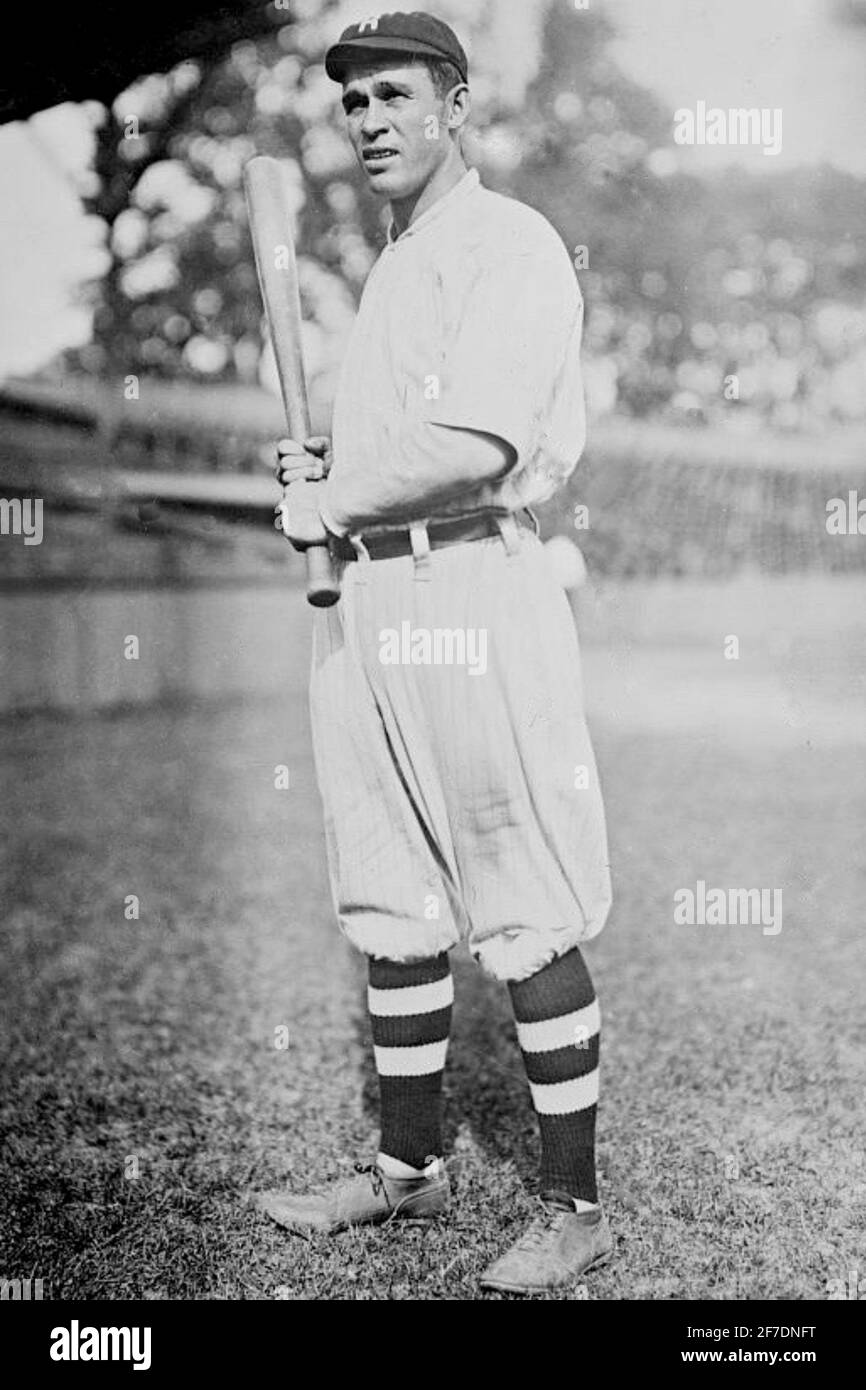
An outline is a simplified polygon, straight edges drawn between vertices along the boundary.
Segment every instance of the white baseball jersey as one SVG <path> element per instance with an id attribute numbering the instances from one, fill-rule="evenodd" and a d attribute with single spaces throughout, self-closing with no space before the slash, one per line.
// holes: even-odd
<path id="1" fill-rule="evenodd" d="M 471 476 L 436 515 L 470 513 L 487 507 L 515 511 L 546 499 L 572 472 L 585 443 L 584 398 L 579 359 L 583 314 L 575 273 L 561 239 L 543 216 L 525 205 L 483 188 L 476 170 L 471 170 L 397 238 L 392 233 L 367 281 L 340 374 L 333 415 L 334 463 L 326 486 L 323 513 L 339 535 L 353 530 L 353 518 L 375 514 L 377 498 L 393 495 L 395 479 L 413 475 L 413 431 L 423 421 L 498 435 L 514 448 L 517 462 L 505 477 L 479 486 Z"/>

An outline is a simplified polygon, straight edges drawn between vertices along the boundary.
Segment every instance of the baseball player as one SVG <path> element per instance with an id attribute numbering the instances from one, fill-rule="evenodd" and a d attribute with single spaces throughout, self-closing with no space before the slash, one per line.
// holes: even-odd
<path id="1" fill-rule="evenodd" d="M 348 135 L 372 193 L 391 206 L 387 242 L 367 280 L 333 404 L 332 438 L 280 442 L 277 474 L 285 489 L 287 533 L 298 550 L 328 538 L 342 568 L 340 604 L 316 611 L 310 699 L 333 901 L 342 931 L 369 960 L 369 1004 L 381 1102 L 381 1138 L 375 1162 L 355 1165 L 355 1175 L 315 1194 L 261 1193 L 262 1208 L 289 1230 L 336 1232 L 351 1225 L 445 1215 L 451 1196 L 440 1135 L 440 1099 L 453 999 L 448 950 L 463 938 L 483 969 L 509 989 L 541 1139 L 540 1201 L 531 1227 L 482 1276 L 482 1287 L 526 1294 L 559 1287 L 607 1257 L 613 1242 L 597 1193 L 594 1151 L 599 1059 L 599 1007 L 581 949 L 605 924 L 611 898 L 603 804 L 582 705 L 578 647 L 571 611 L 544 554 L 530 506 L 550 496 L 574 469 L 586 437 L 579 355 L 583 308 L 571 261 L 559 236 L 537 211 L 486 189 L 462 155 L 462 134 L 470 109 L 466 53 L 450 27 L 425 12 L 383 14 L 349 26 L 326 55 L 326 71 L 341 87 Z"/>

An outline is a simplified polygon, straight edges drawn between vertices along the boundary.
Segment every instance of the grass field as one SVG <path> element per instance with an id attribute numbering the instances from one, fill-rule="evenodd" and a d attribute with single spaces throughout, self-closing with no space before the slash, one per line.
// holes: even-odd
<path id="1" fill-rule="evenodd" d="M 376 1139 L 375 1084 L 364 1011 L 364 970 L 332 926 L 301 674 L 287 700 L 229 703 L 196 712 L 164 709 L 84 720 L 29 718 L 1 726 L 0 774 L 4 786 L 2 1192 L 0 1275 L 44 1278 L 49 1297 L 121 1299 L 474 1299 L 483 1265 L 509 1242 L 531 1212 L 536 1136 L 504 991 L 458 954 L 456 1019 L 447 1077 L 446 1132 L 458 1199 L 451 1223 L 303 1240 L 271 1227 L 244 1200 L 251 1188 L 283 1182 L 301 1188 L 371 1154 Z M 862 1266 L 866 1172 L 859 1124 L 866 1032 L 862 1003 L 866 747 L 770 742 L 694 722 L 684 731 L 606 708 L 601 657 L 587 653 L 586 678 L 608 808 L 617 903 L 606 931 L 587 951 L 603 1005 L 602 1191 L 617 1237 L 616 1261 L 560 1297 L 609 1299 L 824 1298 L 827 1284 Z M 671 895 L 701 877 L 714 886 L 782 886 L 785 924 L 777 937 L 753 927 L 674 927 Z M 635 655 L 637 684 L 689 679 L 675 654 L 656 654 L 644 669 Z M 292 790 L 274 791 L 273 768 L 290 764 Z M 124 898 L 140 898 L 140 920 L 125 920 Z"/>

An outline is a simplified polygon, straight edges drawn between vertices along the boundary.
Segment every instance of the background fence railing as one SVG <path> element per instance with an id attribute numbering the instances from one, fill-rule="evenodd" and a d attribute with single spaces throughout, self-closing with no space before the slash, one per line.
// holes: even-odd
<path id="1" fill-rule="evenodd" d="M 118 578 L 139 572 L 115 537 L 181 535 L 199 573 L 229 544 L 225 522 L 257 522 L 258 541 L 235 532 L 232 551 L 251 555 L 252 572 L 277 553 L 261 538 L 278 495 L 268 469 L 275 440 L 284 430 L 280 403 L 265 391 L 249 387 L 196 387 L 146 380 L 130 385 L 81 378 L 61 388 L 37 382 L 7 383 L 0 392 L 0 496 L 40 496 L 51 515 L 51 542 L 38 547 L 0 546 L 0 579 L 5 585 L 32 582 L 110 578 L 113 564 Z M 866 534 L 830 534 L 827 507 L 833 498 L 866 502 L 866 437 L 854 431 L 827 438 L 760 436 L 702 428 L 678 428 L 645 421 L 602 420 L 592 424 L 586 451 L 568 484 L 539 510 L 544 534 L 567 533 L 577 542 L 593 574 L 618 578 L 693 577 L 722 580 L 755 570 L 770 573 L 854 573 L 866 568 Z M 174 553 L 164 547 L 140 566 L 143 579 L 156 580 Z M 79 511 L 99 515 L 105 530 L 101 544 L 70 518 Z M 175 555 L 166 577 L 182 578 L 183 560 Z M 222 574 L 224 555 L 215 561 Z"/>

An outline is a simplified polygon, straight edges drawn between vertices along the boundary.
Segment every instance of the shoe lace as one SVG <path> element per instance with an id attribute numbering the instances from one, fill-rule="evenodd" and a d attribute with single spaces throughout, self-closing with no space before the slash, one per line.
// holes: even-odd
<path id="1" fill-rule="evenodd" d="M 373 1191 L 374 1196 L 378 1197 L 384 1188 L 384 1176 L 376 1163 L 366 1163 L 356 1162 L 353 1167 L 358 1174 L 369 1176 Z"/>
<path id="2" fill-rule="evenodd" d="M 542 1202 L 543 1211 L 532 1222 L 527 1230 L 517 1244 L 520 1251 L 531 1252 L 538 1248 L 549 1234 L 558 1234 L 569 1214 L 568 1210 L 562 1207 L 551 1207 Z"/>

